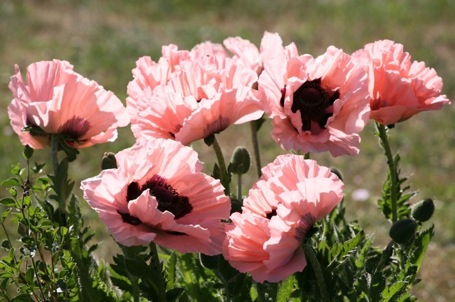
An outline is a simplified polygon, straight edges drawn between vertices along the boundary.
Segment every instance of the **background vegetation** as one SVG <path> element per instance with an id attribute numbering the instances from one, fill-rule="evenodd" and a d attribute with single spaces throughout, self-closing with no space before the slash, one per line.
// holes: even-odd
<path id="1" fill-rule="evenodd" d="M 76 1 L 64 0 L 1 0 L 0 5 L 0 178 L 8 177 L 11 165 L 20 160 L 21 145 L 10 127 L 6 109 L 12 97 L 7 85 L 17 63 L 24 70 L 32 62 L 56 58 L 68 60 L 75 66 L 75 70 L 111 90 L 123 101 L 126 96 L 126 87 L 131 78 L 131 70 L 140 56 L 149 55 L 158 59 L 163 44 L 176 44 L 182 49 L 189 49 L 203 41 L 221 42 L 229 36 L 242 36 L 258 45 L 264 31 L 278 32 L 286 43 L 295 42 L 301 52 L 318 56 L 331 44 L 349 52 L 361 48 L 367 43 L 386 38 L 402 43 L 415 60 L 424 61 L 436 70 L 444 80 L 444 93 L 455 101 L 455 0 L 373 0 L 369 1 L 355 0 L 291 1 L 245 0 L 220 1 L 214 0 L 157 0 L 151 1 L 129 0 Z M 436 235 L 430 247 L 421 272 L 422 284 L 416 286 L 416 295 L 423 301 L 453 301 L 455 297 L 455 210 L 454 196 L 455 164 L 455 109 L 451 105 L 438 112 L 423 113 L 396 127 L 392 132 L 393 147 L 402 155 L 403 174 L 409 177 L 412 188 L 420 191 L 415 201 L 429 196 L 436 200 L 437 210 L 433 221 L 436 226 Z M 348 215 L 376 234 L 376 244 L 383 245 L 389 226 L 376 209 L 376 201 L 385 175 L 386 165 L 370 124 L 362 133 L 361 155 L 354 157 L 332 158 L 324 154 L 313 155 L 321 164 L 338 167 L 343 173 L 346 184 Z M 72 176 L 77 181 L 98 174 L 100 159 L 104 151 L 118 151 L 133 144 L 134 139 L 129 129 L 121 129 L 119 139 L 114 143 L 83 150 Z M 97 253 L 108 261 L 112 255 L 114 245 L 94 212 L 86 207 L 85 212 L 98 240 L 105 241 Z M 227 157 L 236 145 L 247 145 L 249 138 L 247 129 L 235 128 L 221 135 Z M 270 162 L 280 151 L 270 139 L 270 126 L 266 125 L 261 131 L 263 144 L 263 164 Z M 348 194 L 358 188 L 366 189 L 371 194 L 368 201 L 351 201 Z M 210 162 L 210 150 L 201 144 L 195 144 L 203 161 Z M 44 161 L 47 152 L 41 152 Z"/>

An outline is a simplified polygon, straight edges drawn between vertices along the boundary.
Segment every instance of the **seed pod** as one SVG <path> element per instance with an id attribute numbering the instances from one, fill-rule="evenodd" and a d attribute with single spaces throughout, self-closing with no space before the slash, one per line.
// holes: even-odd
<path id="1" fill-rule="evenodd" d="M 407 245 L 411 243 L 415 236 L 416 231 L 417 227 L 417 224 L 415 220 L 409 218 L 405 218 L 397 221 L 392 225 L 389 232 L 389 236 L 397 243 L 405 245 Z"/>
<path id="2" fill-rule="evenodd" d="M 423 222 L 428 221 L 432 216 L 434 212 L 435 208 L 435 206 L 433 200 L 429 198 L 417 202 L 412 208 L 412 212 L 411 213 L 412 217 L 418 221 Z"/>
<path id="3" fill-rule="evenodd" d="M 101 165 L 101 169 L 104 170 L 109 169 L 113 169 L 117 168 L 116 157 L 115 159 L 115 154 L 110 152 L 106 152 L 103 156 Z"/>

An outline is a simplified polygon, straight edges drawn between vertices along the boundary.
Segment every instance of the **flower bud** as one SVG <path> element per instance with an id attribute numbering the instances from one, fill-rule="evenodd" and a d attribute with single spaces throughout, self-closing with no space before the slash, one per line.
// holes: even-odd
<path id="1" fill-rule="evenodd" d="M 330 169 L 333 174 L 334 172 L 335 176 L 336 174 L 338 178 L 343 181 L 343 177 L 341 173 L 337 168 L 333 167 L 330 168 Z"/>
<path id="2" fill-rule="evenodd" d="M 415 236 L 416 231 L 417 227 L 417 224 L 415 220 L 409 218 L 405 218 L 397 221 L 391 226 L 389 233 L 389 235 L 395 242 L 400 244 L 407 245 L 411 243 Z"/>
<path id="3" fill-rule="evenodd" d="M 28 145 L 26 145 L 24 149 L 23 154 L 24 158 L 28 160 L 29 159 L 33 156 L 34 149 L 33 149 Z"/>
<path id="4" fill-rule="evenodd" d="M 103 156 L 101 165 L 101 169 L 103 170 L 117 168 L 116 157 L 115 159 L 115 154 L 111 152 L 105 152 Z"/>
<path id="5" fill-rule="evenodd" d="M 433 200 L 429 198 L 427 198 L 416 203 L 412 208 L 411 214 L 413 218 L 420 222 L 424 222 L 429 220 L 432 216 L 434 212 L 435 208 L 435 206 Z"/>
<path id="6" fill-rule="evenodd" d="M 237 147 L 234 151 L 228 169 L 229 172 L 235 174 L 244 174 L 248 172 L 250 165 L 250 156 L 246 148 L 242 147 Z"/>

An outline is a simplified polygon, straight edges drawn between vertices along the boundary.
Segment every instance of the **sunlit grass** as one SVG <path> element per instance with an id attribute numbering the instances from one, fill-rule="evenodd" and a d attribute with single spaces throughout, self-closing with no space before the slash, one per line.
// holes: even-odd
<path id="1" fill-rule="evenodd" d="M 301 52 L 319 55 L 331 44 L 350 52 L 362 47 L 366 43 L 385 38 L 402 43 L 415 59 L 435 68 L 444 81 L 444 93 L 455 100 L 455 2 L 438 0 L 359 1 L 349 0 L 300 1 L 283 0 L 279 1 L 256 0 L 246 3 L 242 0 L 226 1 L 206 0 L 189 1 L 179 0 L 143 1 L 136 0 L 92 1 L 48 0 L 2 0 L 0 4 L 0 104 L 0 156 L 2 160 L 1 179 L 8 177 L 9 167 L 19 161 L 22 147 L 10 129 L 6 108 L 12 97 L 7 87 L 15 63 L 19 64 L 24 72 L 27 65 L 35 61 L 56 58 L 68 60 L 74 65 L 77 72 L 97 81 L 122 99 L 126 98 L 126 87 L 131 78 L 131 70 L 140 56 L 149 55 L 158 59 L 162 45 L 174 43 L 184 50 L 206 40 L 221 42 L 229 36 L 241 36 L 258 44 L 264 31 L 279 32 L 285 43 L 295 42 Z M 450 301 L 455 298 L 455 288 L 449 283 L 455 276 L 455 264 L 451 260 L 455 253 L 455 202 L 454 172 L 455 160 L 454 108 L 449 106 L 441 111 L 424 113 L 396 127 L 391 133 L 393 146 L 402 156 L 402 169 L 413 189 L 419 189 L 418 198 L 431 197 L 437 200 L 438 209 L 435 216 L 436 235 L 422 272 L 424 283 L 416 288 L 418 296 L 423 300 Z M 371 193 L 371 201 L 353 203 L 347 197 L 348 215 L 372 231 L 377 231 L 379 243 L 383 232 L 387 232 L 387 225 L 376 209 L 375 199 L 378 195 L 385 175 L 385 160 L 372 133 L 373 128 L 370 124 L 362 134 L 361 154 L 353 158 L 332 158 L 325 154 L 311 155 L 323 164 L 338 167 L 344 174 L 347 194 L 357 188 L 365 188 Z M 134 140 L 129 129 L 121 129 L 119 139 L 114 143 L 83 150 L 72 172 L 76 181 L 99 173 L 99 160 L 105 151 L 117 151 L 131 145 Z M 247 126 L 240 131 L 236 128 L 221 134 L 231 142 L 223 144 L 227 160 L 237 144 L 245 144 L 249 139 Z M 271 161 L 280 150 L 269 137 L 270 126 L 266 124 L 260 133 L 263 145 L 263 165 Z M 93 211 L 85 207 L 86 214 L 100 240 L 107 235 Z M 202 160 L 210 163 L 211 150 L 202 144 L 196 144 Z M 46 160 L 46 151 L 38 153 L 39 160 Z M 109 250 L 109 245 L 103 245 L 103 252 Z M 254 181 L 253 175 L 247 181 Z"/>

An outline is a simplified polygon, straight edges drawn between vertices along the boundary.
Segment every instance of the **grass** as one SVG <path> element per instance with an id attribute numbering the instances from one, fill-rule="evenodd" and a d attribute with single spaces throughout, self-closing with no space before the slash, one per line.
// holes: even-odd
<path id="1" fill-rule="evenodd" d="M 131 70 L 140 56 L 147 55 L 158 58 L 162 46 L 171 43 L 176 44 L 182 49 L 188 49 L 205 40 L 220 42 L 230 36 L 240 36 L 258 44 L 265 30 L 280 33 L 285 43 L 295 42 L 301 53 L 320 54 L 331 44 L 350 52 L 362 47 L 366 43 L 386 38 L 402 43 L 415 59 L 435 68 L 444 81 L 444 93 L 455 100 L 455 5 L 454 1 L 397 0 L 370 0 L 278 1 L 256 0 L 246 2 L 239 0 L 227 1 L 205 0 L 161 0 L 157 1 L 121 0 L 80 1 L 60 0 L 2 0 L 0 4 L 0 136 L 1 180 L 7 177 L 10 166 L 20 160 L 21 146 L 9 125 L 6 108 L 12 97 L 7 85 L 15 64 L 19 64 L 23 70 L 32 62 L 57 58 L 70 61 L 78 72 L 98 82 L 122 99 L 126 98 L 126 87 L 131 78 Z M 412 188 L 420 190 L 416 200 L 426 197 L 437 199 L 437 211 L 433 220 L 436 225 L 436 235 L 425 260 L 421 275 L 424 282 L 416 287 L 416 294 L 423 301 L 454 301 L 455 287 L 451 282 L 455 277 L 455 263 L 451 260 L 455 255 L 455 205 L 452 201 L 455 195 L 455 158 L 454 151 L 455 143 L 454 128 L 455 108 L 447 107 L 439 112 L 423 113 L 396 127 L 391 138 L 394 149 L 401 151 L 403 174 L 409 176 Z M 385 173 L 385 162 L 370 124 L 362 133 L 361 154 L 354 158 L 332 158 L 324 153 L 312 156 L 325 165 L 338 167 L 344 174 L 347 194 L 359 187 L 367 189 L 371 194 L 371 200 L 363 202 L 348 202 L 348 214 L 368 229 L 377 233 L 377 241 L 381 242 L 381 234 L 387 234 L 387 226 L 382 218 L 370 213 L 377 211 L 374 200 L 379 193 Z M 79 180 L 98 173 L 99 161 L 104 151 L 117 151 L 131 145 L 134 140 L 129 129 L 122 129 L 117 142 L 83 150 L 73 170 L 73 178 Z M 270 162 L 279 151 L 269 136 L 270 125 L 266 125 L 260 134 L 263 139 L 263 164 Z M 222 144 L 228 158 L 234 146 L 247 144 L 248 136 L 240 136 L 238 128 L 221 134 L 233 144 Z M 98 238 L 111 242 L 93 211 L 85 209 Z M 201 144 L 196 144 L 202 160 L 208 161 L 211 150 Z M 46 160 L 45 152 L 41 152 L 39 160 Z M 240 128 L 243 133 L 248 133 L 248 128 Z"/>

